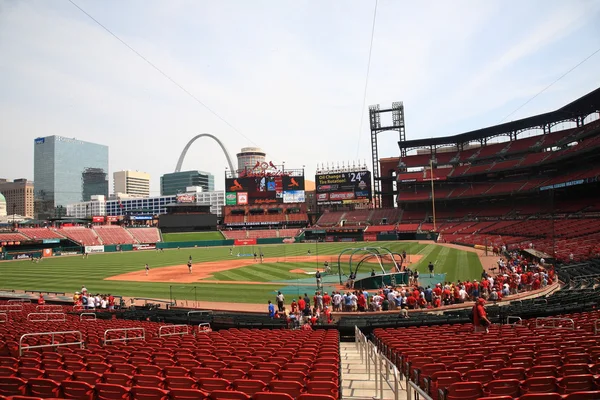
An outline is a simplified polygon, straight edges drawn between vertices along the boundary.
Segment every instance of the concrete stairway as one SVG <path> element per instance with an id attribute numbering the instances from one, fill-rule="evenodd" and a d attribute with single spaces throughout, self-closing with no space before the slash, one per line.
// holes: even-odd
<path id="1" fill-rule="evenodd" d="M 342 391 L 342 399 L 372 399 L 379 396 L 379 391 L 376 391 L 375 375 L 373 366 L 371 370 L 370 380 L 367 371 L 367 360 L 362 360 L 354 342 L 340 342 L 341 371 Z M 383 388 L 383 400 L 394 399 L 393 393 L 384 381 Z M 406 392 L 403 384 L 400 393 L 400 400 L 406 399 Z"/>

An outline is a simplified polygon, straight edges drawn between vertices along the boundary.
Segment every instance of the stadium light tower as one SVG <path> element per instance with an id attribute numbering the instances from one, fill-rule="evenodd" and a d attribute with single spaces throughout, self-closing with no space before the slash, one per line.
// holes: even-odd
<path id="1" fill-rule="evenodd" d="M 380 172 L 377 135 L 382 132 L 389 131 L 397 131 L 399 135 L 399 141 L 406 141 L 405 131 L 404 112 L 403 102 L 393 102 L 391 108 L 387 109 L 381 109 L 379 104 L 369 106 L 370 125 L 371 135 L 372 164 L 373 172 L 373 198 L 374 206 L 378 208 L 381 207 L 381 179 Z M 381 126 L 381 114 L 392 113 L 392 126 Z M 406 149 L 401 149 L 401 157 L 406 156 Z"/>

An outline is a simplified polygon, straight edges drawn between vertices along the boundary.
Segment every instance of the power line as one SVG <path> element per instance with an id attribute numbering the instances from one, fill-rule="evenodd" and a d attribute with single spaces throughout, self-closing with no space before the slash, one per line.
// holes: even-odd
<path id="1" fill-rule="evenodd" d="M 551 87 L 570 73 L 576 69 L 600 51 L 600 47 L 591 54 L 573 67 L 559 77 L 543 89 L 512 112 L 499 121 L 499 124 L 503 122 L 520 110 L 532 101 Z"/>
<path id="2" fill-rule="evenodd" d="M 143 55 L 114 33 L 82 8 L 72 0 L 68 0 L 71 4 L 79 10 L 103 29 L 145 62 L 164 77 L 190 97 L 221 121 L 241 136 L 258 147 L 258 145 L 225 119 L 198 98 L 170 76 L 158 67 Z"/>
<path id="3" fill-rule="evenodd" d="M 361 131 L 364 120 L 365 109 L 368 84 L 370 74 L 370 70 L 372 51 L 374 38 L 374 34 L 377 14 L 378 0 L 375 0 L 375 4 L 373 16 L 370 44 L 369 50 L 368 61 L 366 76 L 363 95 L 363 99 L 361 111 L 361 115 L 360 124 L 358 132 L 357 150 L 356 155 L 356 159 L 359 156 Z"/>

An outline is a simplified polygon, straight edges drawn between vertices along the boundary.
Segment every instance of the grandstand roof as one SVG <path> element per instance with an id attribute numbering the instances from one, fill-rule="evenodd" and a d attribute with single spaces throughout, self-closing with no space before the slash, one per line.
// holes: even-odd
<path id="1" fill-rule="evenodd" d="M 555 111 L 529 117 L 485 128 L 475 130 L 455 135 L 442 137 L 410 140 L 402 142 L 398 142 L 400 148 L 410 149 L 411 148 L 446 145 L 453 144 L 464 143 L 509 133 L 509 132 L 520 131 L 558 122 L 572 119 L 576 117 L 585 116 L 600 110 L 600 88 L 595 90 L 568 104 Z"/>

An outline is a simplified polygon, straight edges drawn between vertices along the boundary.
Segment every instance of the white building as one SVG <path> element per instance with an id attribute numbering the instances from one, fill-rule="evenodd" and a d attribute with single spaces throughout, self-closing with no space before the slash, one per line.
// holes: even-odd
<path id="1" fill-rule="evenodd" d="M 125 171 L 118 171 L 113 173 L 113 191 L 115 194 L 122 193 L 132 196 L 143 197 L 149 197 L 150 193 L 150 175 L 144 172 L 127 170 Z"/>
<path id="2" fill-rule="evenodd" d="M 169 196 L 146 197 L 144 198 L 125 196 L 107 200 L 102 196 L 94 196 L 91 201 L 78 203 L 67 205 L 67 215 L 76 218 L 89 218 L 95 216 L 159 215 L 167 213 L 167 205 L 171 204 L 178 203 L 178 197 L 186 196 L 186 203 L 190 202 L 202 205 L 210 205 L 210 212 L 222 218 L 222 208 L 225 204 L 225 192 L 221 191 L 205 192 L 193 190 L 189 193 Z"/>
<path id="3" fill-rule="evenodd" d="M 261 148 L 255 147 L 243 147 L 240 153 L 237 154 L 238 166 L 238 171 L 251 170 L 256 166 L 257 162 L 260 163 L 266 162 L 266 154 Z"/>
<path id="4" fill-rule="evenodd" d="M 5 217 L 7 216 L 7 212 L 6 201 L 5 197 L 0 192 L 0 217 Z"/>

